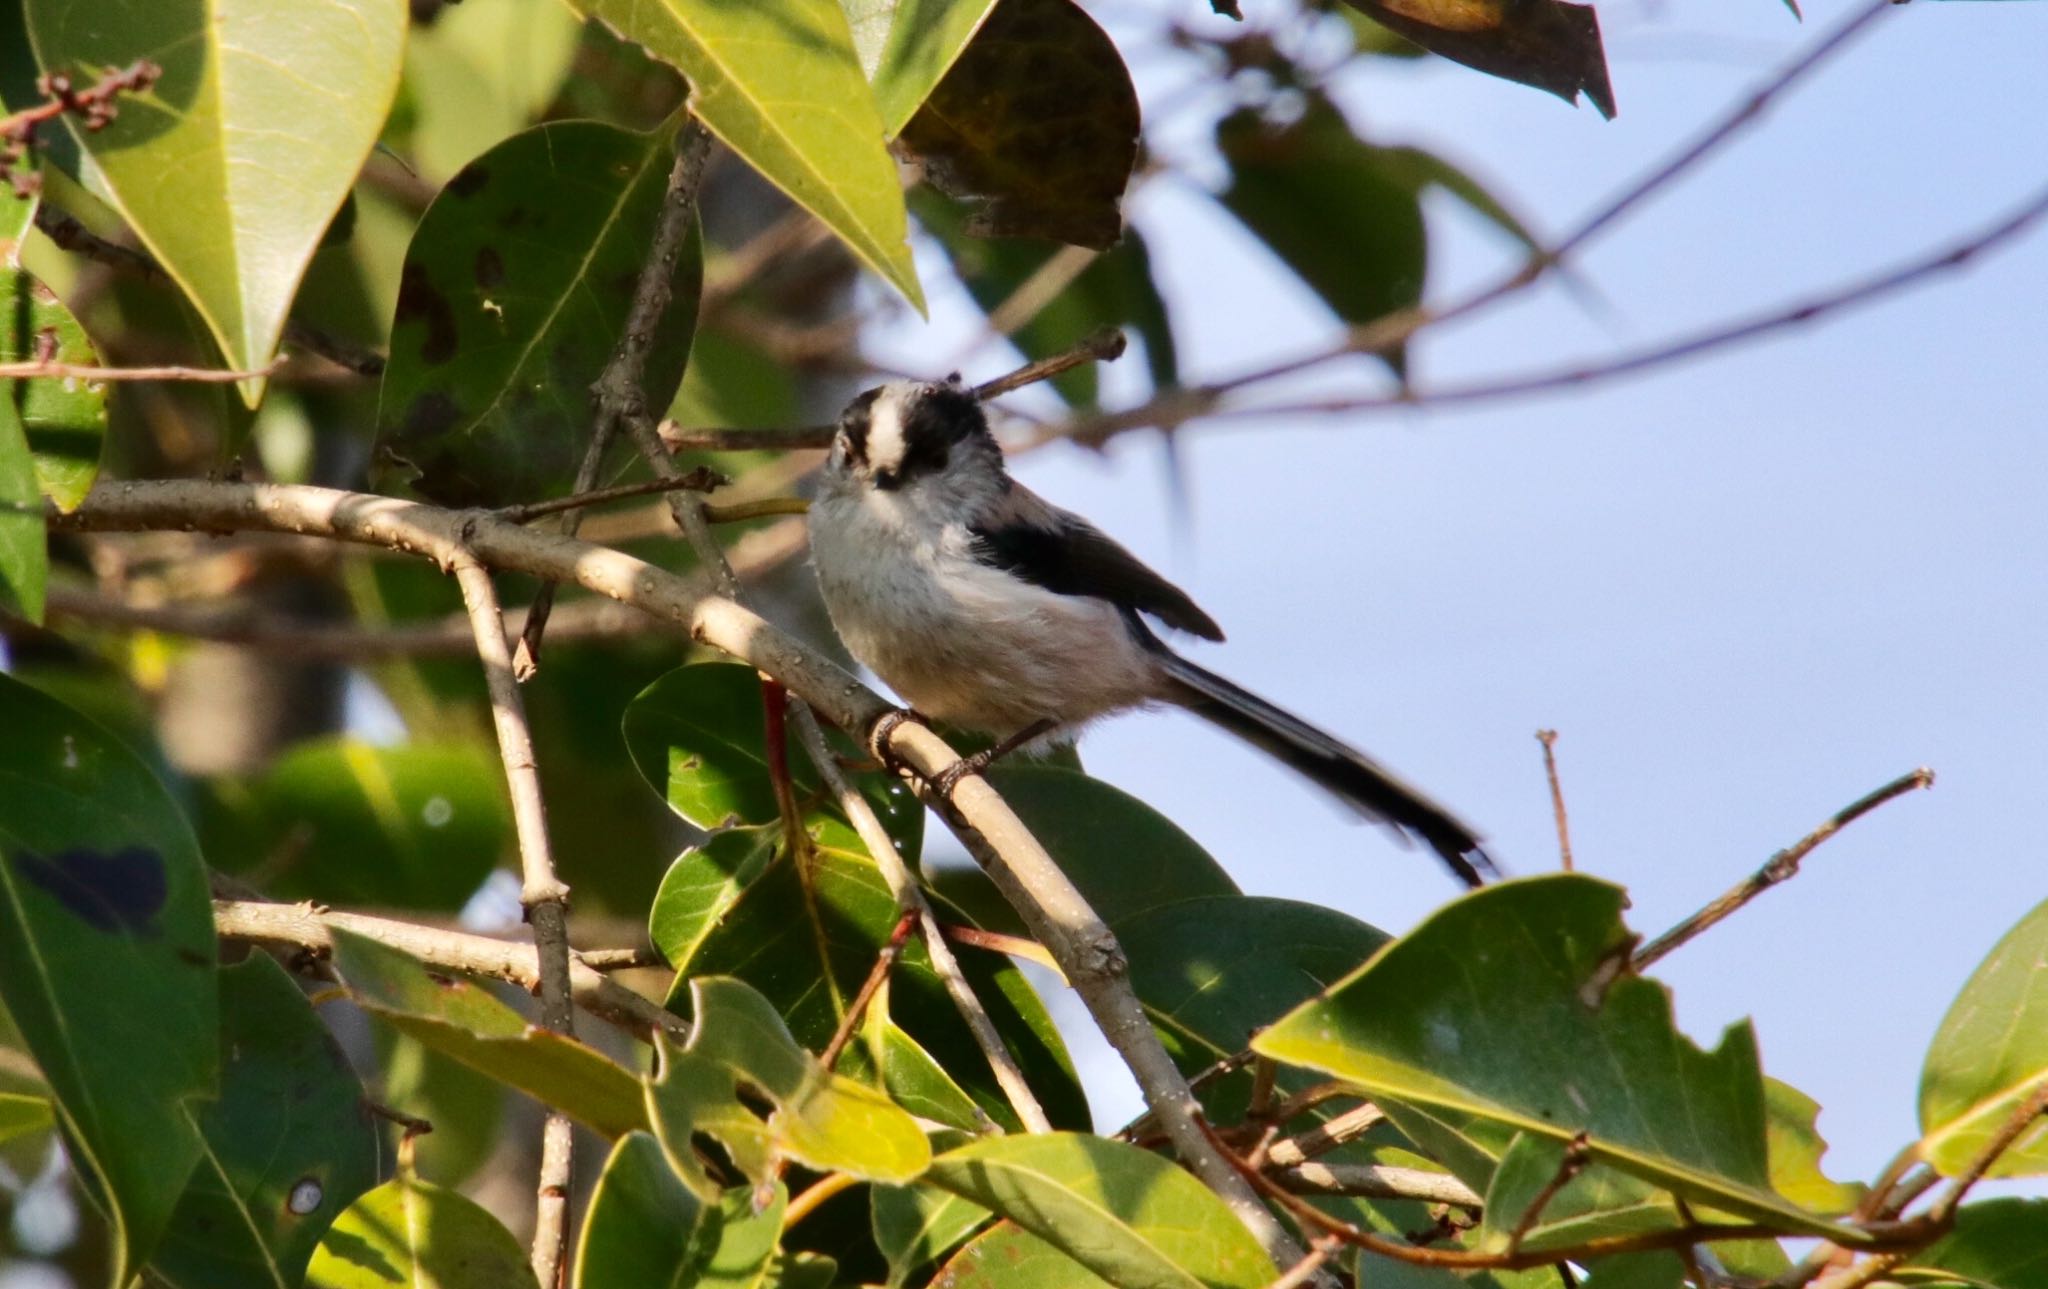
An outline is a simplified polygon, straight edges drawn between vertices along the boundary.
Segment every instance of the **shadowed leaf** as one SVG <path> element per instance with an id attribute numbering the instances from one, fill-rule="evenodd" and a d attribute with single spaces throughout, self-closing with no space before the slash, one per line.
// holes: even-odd
<path id="1" fill-rule="evenodd" d="M 191 1114 L 216 1089 L 220 1046 L 214 940 L 206 877 L 192 833 L 164 788 L 136 755 L 106 731 L 15 678 L 0 674 L 0 995 L 52 1093 L 77 1163 L 92 1175 L 108 1209 L 113 1283 L 125 1284 L 158 1245 L 203 1148 Z"/>
<path id="2" fill-rule="evenodd" d="M 105 384 L 70 378 L 42 378 L 0 381 L 0 396 L 22 428 L 33 462 L 35 483 L 65 512 L 77 508 L 97 474 L 107 423 Z M 25 271 L 0 267 L 0 363 L 45 359 L 80 366 L 97 366 L 100 360 L 79 322 L 53 293 Z"/>
<path id="3" fill-rule="evenodd" d="M 553 122 L 513 136 L 471 162 L 446 185 L 423 217 L 407 251 L 378 411 L 379 453 L 418 472 L 413 485 L 424 495 L 451 505 L 500 504 L 567 493 L 586 447 L 592 425 L 591 384 L 599 377 L 624 331 L 673 160 L 673 127 L 643 135 L 594 121 Z M 649 407 L 665 407 L 680 384 L 692 343 L 702 255 L 693 231 L 669 278 L 675 299 L 653 335 L 643 384 Z"/>
<path id="4" fill-rule="evenodd" d="M 959 56 L 994 7 L 996 0 L 841 0 L 848 14 L 855 48 L 872 87 L 886 138 L 896 137 Z"/>
<path id="5" fill-rule="evenodd" d="M 489 1212 L 459 1193 L 403 1174 L 362 1197 L 337 1220 L 322 1241 L 305 1279 L 306 1289 L 478 1289 L 537 1289 L 525 1250 Z"/>
<path id="6" fill-rule="evenodd" d="M 1113 245 L 1122 230 L 1121 199 L 1136 160 L 1140 120 L 1136 93 L 1113 43 L 1073 0 L 1001 0 L 898 138 L 925 163 L 927 180 L 948 195 L 984 199 L 967 228 L 972 236 L 1039 236 L 1101 250 Z"/>
<path id="7" fill-rule="evenodd" d="M 1976 1289 L 2048 1289 L 2048 1199 L 2002 1198 L 1966 1205 L 1958 1211 L 1954 1230 L 1889 1273 L 1887 1277 L 1911 1284 L 1956 1283 Z"/>
<path id="8" fill-rule="evenodd" d="M 42 622 L 48 569 L 47 542 L 35 465 L 19 416 L 11 399 L 0 397 L 0 611 L 10 611 L 34 623 Z M 7 393 L 6 387 L 20 382 L 0 382 L 0 395 Z"/>
<path id="9" fill-rule="evenodd" d="M 1582 92 L 1606 118 L 1614 117 L 1616 109 L 1594 6 L 1558 0 L 1344 0 L 1386 28 L 1431 51 L 1482 72 L 1541 89 L 1574 103 Z"/>
<path id="10" fill-rule="evenodd" d="M 578 1289 L 611 1289 L 615 1286 L 677 1287 L 695 1282 L 694 1270 L 702 1265 L 720 1216 L 697 1198 L 670 1167 L 656 1138 L 638 1130 L 618 1140 L 592 1193 L 578 1239 L 572 1284 Z"/>

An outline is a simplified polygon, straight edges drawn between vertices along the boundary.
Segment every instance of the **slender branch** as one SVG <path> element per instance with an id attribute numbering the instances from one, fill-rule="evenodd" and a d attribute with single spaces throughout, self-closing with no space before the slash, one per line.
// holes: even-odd
<path id="1" fill-rule="evenodd" d="M 1119 328 L 1107 327 L 1093 332 L 1068 350 L 1025 365 L 1012 372 L 977 385 L 974 391 L 977 398 L 986 401 L 1034 383 L 1046 380 L 1087 363 L 1116 361 L 1126 352 L 1128 341 Z"/>
<path id="2" fill-rule="evenodd" d="M 1760 869 L 1691 916 L 1637 951 L 1632 962 L 1633 970 L 1642 971 L 1719 922 L 1768 889 L 1795 876 L 1805 856 L 1853 821 L 1891 800 L 1913 790 L 1932 787 L 1935 774 L 1922 767 L 1876 789 L 1842 809 L 1790 847 L 1775 853 Z"/>
<path id="3" fill-rule="evenodd" d="M 590 491 L 620 425 L 646 416 L 644 381 L 646 361 L 671 300 L 673 274 L 696 214 L 697 198 L 710 145 L 710 134 L 693 115 L 682 125 L 650 251 L 640 270 L 625 325 L 609 360 L 591 390 L 596 409 L 589 444 L 570 491 L 579 494 Z M 554 587 L 545 585 L 537 595 L 521 633 L 515 659 L 517 676 L 529 679 L 538 665 L 540 646 L 553 603 Z M 573 537 L 581 522 L 581 510 L 571 509 L 565 512 L 560 531 Z"/>
<path id="4" fill-rule="evenodd" d="M 688 626 L 693 637 L 774 677 L 825 717 L 867 743 L 893 712 L 900 717 L 884 734 L 888 753 L 927 784 L 961 761 L 957 753 L 918 721 L 910 720 L 832 661 L 796 641 L 733 600 L 701 594 L 694 583 L 621 552 L 416 502 L 305 486 L 195 481 L 103 483 L 72 513 L 45 512 L 53 531 L 112 531 L 157 528 L 296 532 L 431 556 L 464 541 L 477 558 L 495 568 L 578 585 Z M 963 774 L 940 811 L 1059 962 L 1098 1024 L 1125 1061 L 1183 1160 L 1227 1202 L 1281 1266 L 1300 1258 L 1300 1249 L 1205 1135 L 1188 1085 L 1164 1050 L 1128 980 L 1126 962 L 1114 937 L 1021 821 L 979 773 Z"/>
<path id="5" fill-rule="evenodd" d="M 1376 1106 L 1364 1104 L 1346 1111 L 1297 1136 L 1276 1141 L 1267 1153 L 1267 1163 L 1271 1166 L 1284 1168 L 1300 1164 L 1326 1153 L 1362 1135 L 1385 1120 L 1385 1114 Z"/>
<path id="6" fill-rule="evenodd" d="M 1265 1289 L 1297 1289 L 1316 1280 L 1323 1266 L 1343 1248 L 1342 1241 L 1333 1236 L 1325 1236 L 1312 1241 L 1309 1250 L 1296 1264 L 1268 1283 Z"/>
<path id="7" fill-rule="evenodd" d="M 1537 731 L 1535 738 L 1541 743 L 1545 772 L 1552 803 L 1555 825 L 1560 850 L 1561 870 L 1568 872 L 1573 871 L 1573 860 L 1569 835 L 1568 818 L 1555 758 L 1554 747 L 1558 736 L 1556 730 L 1544 729 Z"/>
<path id="8" fill-rule="evenodd" d="M 792 714 L 809 758 L 875 859 L 900 908 L 917 920 L 930 960 L 1026 1131 L 1036 1133 L 1052 1132 L 1051 1123 L 994 1023 L 966 978 L 918 884 L 867 800 L 848 782 L 809 707 L 793 703 Z M 997 1130 L 992 1120 L 986 1130 Z"/>
<path id="9" fill-rule="evenodd" d="M 141 382 L 231 383 L 270 376 L 282 365 L 282 360 L 251 370 L 231 370 L 177 366 L 109 367 L 44 360 L 0 362 L 0 379 L 54 379 L 93 382 Z"/>
<path id="10" fill-rule="evenodd" d="M 78 89 L 67 74 L 57 73 L 41 77 L 36 86 L 46 101 L 0 117 L 0 175 L 4 175 L 17 195 L 27 197 L 35 192 L 41 177 L 33 172 L 14 173 L 36 127 L 68 113 L 76 116 L 83 131 L 98 132 L 118 115 L 117 99 L 121 93 L 145 91 L 160 78 L 162 69 L 153 62 L 139 59 L 125 68 L 107 70 L 94 84 Z"/>
<path id="11" fill-rule="evenodd" d="M 323 957 L 332 952 L 332 930 L 347 930 L 409 954 L 430 965 L 454 973 L 505 981 L 536 993 L 541 982 L 537 954 L 532 945 L 372 916 L 320 909 L 310 904 L 286 904 L 236 899 L 216 899 L 213 903 L 216 932 L 225 940 L 296 948 Z M 572 958 L 569 973 L 572 997 L 587 1011 L 644 1038 L 660 1031 L 677 1043 L 688 1040 L 688 1024 L 651 1001 Z"/>
<path id="12" fill-rule="evenodd" d="M 549 514 L 586 508 L 619 500 L 636 498 L 681 489 L 708 492 L 731 483 L 728 478 L 706 467 L 699 467 L 674 477 L 643 481 L 600 489 L 578 490 L 564 497 L 504 507 L 494 512 L 496 517 L 507 522 L 524 523 Z"/>
<path id="13" fill-rule="evenodd" d="M 1483 1205 L 1483 1197 L 1451 1175 L 1418 1168 L 1377 1165 L 1326 1164 L 1318 1161 L 1308 1161 L 1285 1168 L 1268 1167 L 1267 1171 L 1288 1190 L 1302 1194 L 1327 1194 L 1413 1200 L 1477 1210 Z"/>
<path id="14" fill-rule="evenodd" d="M 2017 1106 L 1961 1172 L 1957 1174 L 1925 1215 L 1925 1220 L 1939 1228 L 1946 1228 L 1969 1191 L 1982 1180 L 1999 1158 L 2048 1111 L 2048 1079 L 2044 1081 Z"/>
<path id="15" fill-rule="evenodd" d="M 857 1029 L 865 1012 L 900 957 L 911 933 L 918 926 L 917 910 L 908 908 L 902 914 L 879 952 L 869 974 L 856 994 L 819 1059 L 828 1070 L 832 1068 Z"/>
<path id="16" fill-rule="evenodd" d="M 1058 975 L 1060 970 L 1059 964 L 1043 946 L 1028 938 L 990 931 L 981 928 L 944 923 L 938 925 L 943 938 L 948 944 L 958 944 L 1026 959 Z"/>
<path id="17" fill-rule="evenodd" d="M 1582 1131 L 1567 1144 L 1552 1175 L 1530 1199 L 1509 1233 L 1506 1252 L 1512 1254 L 1519 1252 L 1523 1242 L 1560 1191 L 1584 1170 L 1589 1160 L 1589 1137 Z"/>
<path id="18" fill-rule="evenodd" d="M 668 967 L 667 961 L 657 952 L 644 946 L 630 948 L 588 949 L 576 951 L 576 958 L 594 971 L 605 972 Z"/>

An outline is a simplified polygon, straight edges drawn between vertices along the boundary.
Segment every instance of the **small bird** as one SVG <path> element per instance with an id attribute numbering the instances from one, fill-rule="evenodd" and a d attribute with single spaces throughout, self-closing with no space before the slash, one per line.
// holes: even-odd
<path id="1" fill-rule="evenodd" d="M 1494 868 L 1471 827 L 1340 740 L 1182 657 L 1160 640 L 1145 619 L 1216 642 L 1224 632 L 1192 599 L 1080 516 L 1050 504 L 1010 477 L 979 398 L 955 377 L 946 382 L 894 381 L 858 395 L 843 412 L 808 520 L 813 561 L 828 614 L 847 648 L 923 716 L 1003 739 L 952 776 L 1023 746 L 1073 737 L 1091 719 L 1124 709 L 1167 703 L 1187 709 L 1267 752 L 1368 816 L 1422 840 L 1469 886 Z"/>

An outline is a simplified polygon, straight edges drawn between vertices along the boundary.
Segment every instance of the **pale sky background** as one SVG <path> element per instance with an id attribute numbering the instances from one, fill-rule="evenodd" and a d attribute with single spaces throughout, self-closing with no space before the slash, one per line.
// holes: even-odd
<path id="1" fill-rule="evenodd" d="M 1710 1045 L 1729 1021 L 1754 1016 L 1767 1070 L 1819 1098 L 1836 1170 L 1867 1177 L 1912 1136 L 1921 1054 L 1957 988 L 2005 930 L 2048 892 L 2040 813 L 2048 770 L 2048 377 L 2048 228 L 1976 265 L 1888 302 L 1634 380 L 1492 406 L 1306 423 L 1233 421 L 1183 435 L 1192 525 L 1177 535 L 1156 436 L 1129 435 L 1103 457 L 1059 447 L 1017 463 L 1029 485 L 1098 521 L 1187 588 L 1231 635 L 1194 657 L 1356 741 L 1474 822 L 1514 873 L 1553 868 L 1557 852 L 1534 730 L 1555 726 L 1579 866 L 1628 886 L 1637 930 L 1658 933 L 1862 793 L 1923 763 L 1941 778 L 1827 843 L 1800 876 L 1660 965 L 1686 1029 Z M 2048 177 L 2048 4 L 1920 2 L 1898 8 L 1737 142 L 1592 246 L 1578 266 L 1609 307 L 1596 316 L 1554 286 L 1420 341 L 1413 357 L 1419 387 L 1585 359 L 1812 294 L 1952 240 L 2028 200 Z M 1800 26 L 1776 0 L 1614 0 L 1601 6 L 1620 118 L 1443 64 L 1364 63 L 1338 82 L 1338 97 L 1368 139 L 1432 147 L 1488 182 L 1542 234 L 1556 235 L 1684 142 L 1851 10 L 1838 0 L 1811 0 Z M 1428 854 L 1403 851 L 1255 753 L 1186 716 L 1122 717 L 1083 740 L 1087 766 L 1178 820 L 1253 893 L 1317 900 L 1398 932 L 1455 892 Z M 1174 312 L 1187 378 L 1226 374 L 1327 341 L 1335 324 L 1224 211 L 1184 185 L 1157 181 L 1131 204 Z M 1430 297 L 1442 300 L 1512 264 L 1512 248 L 1458 211 L 1433 209 Z M 875 353 L 919 372 L 981 325 L 971 304 L 939 291 L 929 325 L 907 320 Z M 1087 1062 L 1104 1123 L 1123 1119 L 1136 1097 L 1100 1052 Z M 1152 54 L 1134 59 L 1148 101 L 1187 82 L 1194 67 Z M 1135 356 L 1109 378 L 1113 403 L 1142 385 Z M 1092 5 L 1121 40 L 1152 20 Z M 1154 146 L 1199 157 L 1203 135 L 1169 130 Z M 970 379 L 1009 365 L 999 347 L 968 361 Z M 1196 3 L 1172 2 L 1182 22 L 1208 23 Z"/>

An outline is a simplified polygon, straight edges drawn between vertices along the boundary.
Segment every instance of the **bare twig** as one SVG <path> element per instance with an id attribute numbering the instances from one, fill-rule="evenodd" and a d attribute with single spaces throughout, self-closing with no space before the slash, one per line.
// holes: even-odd
<path id="1" fill-rule="evenodd" d="M 1053 1127 L 998 1030 L 959 966 L 919 886 L 868 802 L 846 779 L 814 715 L 807 706 L 793 705 L 792 713 L 808 757 L 870 851 L 900 908 L 917 920 L 931 962 L 1021 1122 L 1030 1133 L 1050 1132 Z M 997 1126 L 991 1121 L 984 1126 L 993 1132 Z"/>
<path id="2" fill-rule="evenodd" d="M 499 569 L 578 585 L 689 626 L 693 637 L 775 677 L 819 712 L 866 743 L 895 709 L 830 660 L 800 644 L 731 599 L 702 595 L 693 583 L 623 553 L 473 514 L 463 515 L 415 502 L 305 486 L 194 481 L 103 483 L 72 513 L 45 512 L 53 531 L 116 531 L 165 527 L 294 532 L 437 557 L 464 541 L 479 560 Z M 1226 1201 L 1280 1265 L 1292 1265 L 1302 1252 L 1205 1135 L 1188 1085 L 1166 1053 L 1130 985 L 1120 945 L 1029 831 L 980 774 L 963 774 L 943 808 L 943 815 L 1056 958 L 1112 1044 L 1120 1052 L 1184 1161 Z M 960 762 L 958 754 L 922 724 L 911 719 L 884 731 L 889 754 L 927 783 Z"/>
<path id="3" fill-rule="evenodd" d="M 1560 849 L 1561 869 L 1567 872 L 1573 871 L 1573 861 L 1569 835 L 1568 818 L 1555 758 L 1554 746 L 1558 736 L 1556 730 L 1544 729 L 1536 732 L 1536 737 L 1542 747 L 1544 766 L 1552 803 L 1556 830 Z"/>
<path id="4" fill-rule="evenodd" d="M 1060 965 L 1043 946 L 1028 938 L 978 928 L 942 922 L 939 926 L 944 941 L 1026 959 L 1058 975 Z"/>
<path id="5" fill-rule="evenodd" d="M 1266 1163 L 1271 1167 L 1286 1168 L 1300 1164 L 1326 1153 L 1362 1135 L 1386 1119 L 1384 1112 L 1370 1104 L 1363 1104 L 1346 1111 L 1297 1136 L 1276 1141 L 1268 1150 Z"/>
<path id="6" fill-rule="evenodd" d="M 643 264 L 623 331 L 609 361 L 591 390 L 596 409 L 590 441 L 570 491 L 577 494 L 589 492 L 621 424 L 645 416 L 644 368 L 672 295 L 671 279 L 696 213 L 697 196 L 710 146 L 710 134 L 693 115 L 681 128 L 659 218 L 647 258 Z M 552 585 L 540 589 L 520 635 L 514 670 L 522 680 L 530 677 L 538 665 L 540 646 L 553 603 Z M 581 510 L 569 509 L 560 524 L 564 535 L 574 535 L 581 521 Z"/>
<path id="7" fill-rule="evenodd" d="M 523 874 L 521 900 L 533 931 L 539 975 L 540 1017 L 543 1029 L 573 1037 L 574 1027 L 569 984 L 570 957 L 566 919 L 569 889 L 555 873 L 547 831 L 545 810 L 530 733 L 505 634 L 505 623 L 490 572 L 465 548 L 450 561 L 468 612 L 488 689 L 501 759 L 505 768 Z M 551 1109 L 544 1122 L 531 1260 L 537 1282 L 544 1288 L 558 1284 L 568 1245 L 569 1189 L 573 1174 L 573 1137 L 568 1117 Z"/>
<path id="8" fill-rule="evenodd" d="M 367 937 L 449 972 L 505 981 L 537 993 L 541 974 L 533 945 L 373 916 L 321 909 L 307 904 L 285 904 L 236 899 L 216 899 L 213 906 L 217 935 L 232 941 L 291 947 L 325 957 L 332 949 L 332 931 L 338 929 Z M 569 974 L 572 997 L 587 1011 L 644 1038 L 660 1031 L 676 1042 L 686 1041 L 690 1031 L 686 1021 L 572 958 Z"/>
<path id="9" fill-rule="evenodd" d="M 1317 1161 L 1307 1161 L 1284 1168 L 1268 1167 L 1267 1171 L 1292 1192 L 1304 1194 L 1332 1194 L 1392 1199 L 1407 1199 L 1436 1204 L 1445 1204 L 1476 1210 L 1483 1205 L 1483 1197 L 1452 1175 L 1423 1169 L 1383 1165 L 1327 1164 Z"/>
<path id="10" fill-rule="evenodd" d="M 1121 329 L 1110 327 L 1095 331 L 1068 350 L 1028 364 L 1012 372 L 977 385 L 974 391 L 977 398 L 986 401 L 1034 383 L 1046 380 L 1087 363 L 1115 361 L 1127 350 L 1127 340 Z"/>
<path id="11" fill-rule="evenodd" d="M 546 515 L 682 489 L 708 492 L 727 485 L 731 480 L 704 466 L 669 478 L 650 480 L 600 489 L 580 490 L 564 497 L 503 507 L 494 512 L 496 517 L 507 522 L 524 523 Z"/>
<path id="12" fill-rule="evenodd" d="M 879 952 L 869 974 L 851 1002 L 829 1042 L 818 1058 L 827 1069 L 832 1068 L 859 1025 L 863 1015 L 898 960 L 911 933 L 917 928 L 918 918 L 916 909 L 906 909 Z"/>
<path id="13" fill-rule="evenodd" d="M 661 954 L 649 948 L 628 948 L 586 949 L 574 951 L 574 958 L 594 971 L 607 972 L 666 967 L 667 963 Z"/>
<path id="14" fill-rule="evenodd" d="M 1343 1248 L 1342 1241 L 1333 1236 L 1325 1236 L 1312 1241 L 1309 1250 L 1297 1263 L 1267 1285 L 1265 1289 L 1297 1289 L 1316 1280 L 1323 1266 Z"/>
<path id="15" fill-rule="evenodd" d="M 124 68 L 107 70 L 96 82 L 83 88 L 76 87 L 69 75 L 60 72 L 44 76 L 37 82 L 37 89 L 47 100 L 0 118 L 0 174 L 6 177 L 16 194 L 26 198 L 37 190 L 39 177 L 32 172 L 17 173 L 15 168 L 24 153 L 35 128 L 68 113 L 76 117 L 83 130 L 94 133 L 104 128 L 118 113 L 117 99 L 121 93 L 145 91 L 161 77 L 161 68 L 153 62 L 139 59 Z"/>
<path id="16" fill-rule="evenodd" d="M 1558 1193 L 1585 1169 L 1589 1160 L 1589 1138 L 1581 1131 L 1566 1146 L 1552 1175 L 1531 1198 L 1509 1232 L 1506 1251 L 1511 1254 L 1518 1252 L 1524 1240 L 1540 1219 L 1542 1214 Z"/>
<path id="17" fill-rule="evenodd" d="M 1775 853 L 1759 870 L 1636 952 L 1631 964 L 1638 973 L 1708 929 L 1768 889 L 1795 876 L 1804 857 L 1850 823 L 1887 802 L 1910 791 L 1932 787 L 1935 778 L 1931 769 L 1919 768 L 1884 785 L 1848 805 L 1790 847 Z"/>
<path id="18" fill-rule="evenodd" d="M 53 379 L 92 382 L 140 382 L 230 383 L 271 376 L 281 366 L 282 360 L 251 370 L 229 370 L 180 366 L 105 367 L 43 360 L 0 363 L 0 379 Z"/>

